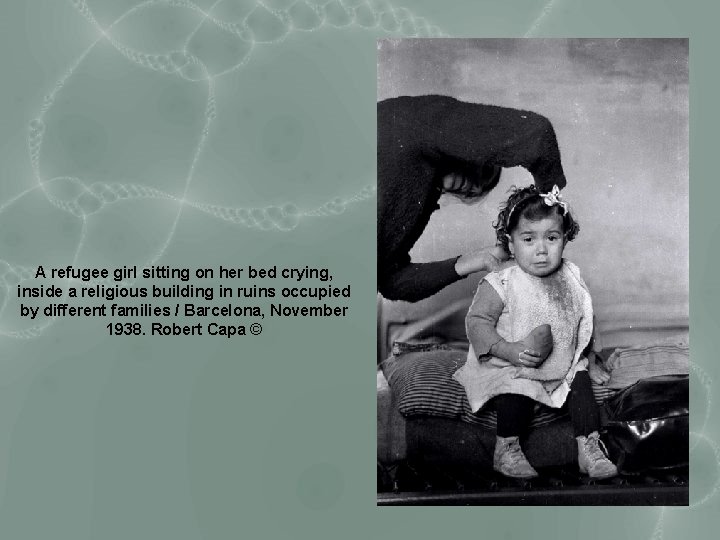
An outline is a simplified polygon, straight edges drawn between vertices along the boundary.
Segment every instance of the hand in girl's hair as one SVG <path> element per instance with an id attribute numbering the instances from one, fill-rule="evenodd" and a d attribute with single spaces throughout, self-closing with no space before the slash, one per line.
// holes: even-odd
<path id="1" fill-rule="evenodd" d="M 502 262 L 508 259 L 508 256 L 501 246 L 495 246 L 478 250 L 474 252 L 466 254 L 458 258 L 455 265 L 456 273 L 460 276 L 466 276 L 472 273 L 479 272 L 490 272 L 499 270 Z"/>

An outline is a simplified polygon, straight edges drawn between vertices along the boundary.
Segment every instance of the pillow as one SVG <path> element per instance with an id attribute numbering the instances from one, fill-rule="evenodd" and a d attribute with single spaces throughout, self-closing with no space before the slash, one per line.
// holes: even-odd
<path id="1" fill-rule="evenodd" d="M 407 345 L 398 343 L 393 346 L 394 354 L 382 363 L 381 367 L 388 381 L 395 401 L 401 414 L 406 417 L 429 416 L 455 418 L 494 430 L 496 426 L 496 414 L 494 410 L 484 408 L 475 414 L 471 411 L 463 386 L 451 377 L 465 363 L 467 351 L 455 349 L 445 344 L 431 344 Z M 537 404 L 535 414 L 530 427 L 544 425 L 566 416 L 565 409 L 556 410 Z"/>
<path id="2" fill-rule="evenodd" d="M 606 366 L 611 376 L 607 386 L 611 389 L 624 389 L 645 378 L 668 375 L 689 375 L 689 348 L 686 340 L 675 340 L 645 345 L 640 345 L 616 349 L 607 361 Z"/>

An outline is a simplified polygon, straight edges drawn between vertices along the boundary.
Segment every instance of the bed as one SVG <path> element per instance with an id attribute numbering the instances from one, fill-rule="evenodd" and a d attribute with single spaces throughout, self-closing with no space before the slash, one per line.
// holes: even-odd
<path id="1" fill-rule="evenodd" d="M 566 412 L 539 408 L 524 445 L 529 461 L 542 472 L 539 480 L 515 482 L 504 479 L 492 471 L 492 453 L 494 446 L 494 413 L 489 411 L 473 416 L 461 388 L 450 375 L 464 363 L 468 346 L 463 323 L 477 280 L 464 280 L 419 303 L 390 302 L 378 297 L 378 366 L 377 371 L 378 505 L 409 504 L 640 504 L 685 505 L 688 501 L 687 470 L 687 442 L 689 358 L 687 318 L 653 313 L 607 317 L 599 321 L 597 351 L 612 373 L 609 384 L 594 389 L 603 420 L 604 438 L 613 443 L 612 457 L 623 462 L 622 475 L 606 482 L 589 482 L 576 474 L 576 447 Z M 633 410 L 642 416 L 631 420 L 645 421 L 661 415 L 666 439 L 644 448 L 627 438 L 642 425 L 615 421 L 640 392 L 667 392 L 671 388 L 674 401 Z M 633 455 L 658 457 L 657 464 L 646 458 L 632 460 Z M 657 452 L 657 444 L 668 450 L 667 455 Z"/>

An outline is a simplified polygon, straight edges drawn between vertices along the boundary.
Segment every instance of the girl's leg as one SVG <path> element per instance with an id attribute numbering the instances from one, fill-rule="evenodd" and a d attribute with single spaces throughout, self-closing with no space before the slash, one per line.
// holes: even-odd
<path id="1" fill-rule="evenodd" d="M 568 398 L 568 405 L 575 437 L 588 435 L 599 430 L 600 426 L 598 407 L 595 400 L 591 385 L 591 382 L 587 371 L 580 371 L 575 375 Z"/>
<path id="2" fill-rule="evenodd" d="M 537 476 L 536 472 L 527 460 L 520 446 L 520 435 L 524 433 L 531 419 L 534 407 L 534 401 L 526 396 L 514 394 L 505 394 L 494 397 L 497 414 L 497 437 L 492 468 L 506 476 L 517 478 L 531 478 Z"/>
<path id="3" fill-rule="evenodd" d="M 526 396 L 518 394 L 502 394 L 495 397 L 494 401 L 497 414 L 497 436 L 502 437 L 520 436 L 524 433 L 532 418 L 534 407 L 534 400 Z"/>
<path id="4" fill-rule="evenodd" d="M 608 458 L 599 437 L 599 411 L 593 395 L 589 374 L 584 370 L 575 375 L 568 398 L 568 403 L 575 436 L 578 444 L 578 463 L 581 472 L 587 474 L 593 478 L 607 478 L 617 475 L 617 468 Z"/>

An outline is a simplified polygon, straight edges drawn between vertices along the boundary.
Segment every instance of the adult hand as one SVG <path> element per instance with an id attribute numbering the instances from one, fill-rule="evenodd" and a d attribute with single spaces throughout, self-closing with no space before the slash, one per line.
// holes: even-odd
<path id="1" fill-rule="evenodd" d="M 508 259 L 508 256 L 500 246 L 494 246 L 476 251 L 462 256 L 456 261 L 455 268 L 456 273 L 460 276 L 466 276 L 472 273 L 483 271 L 484 272 L 490 272 L 498 270 L 502 262 Z"/>

